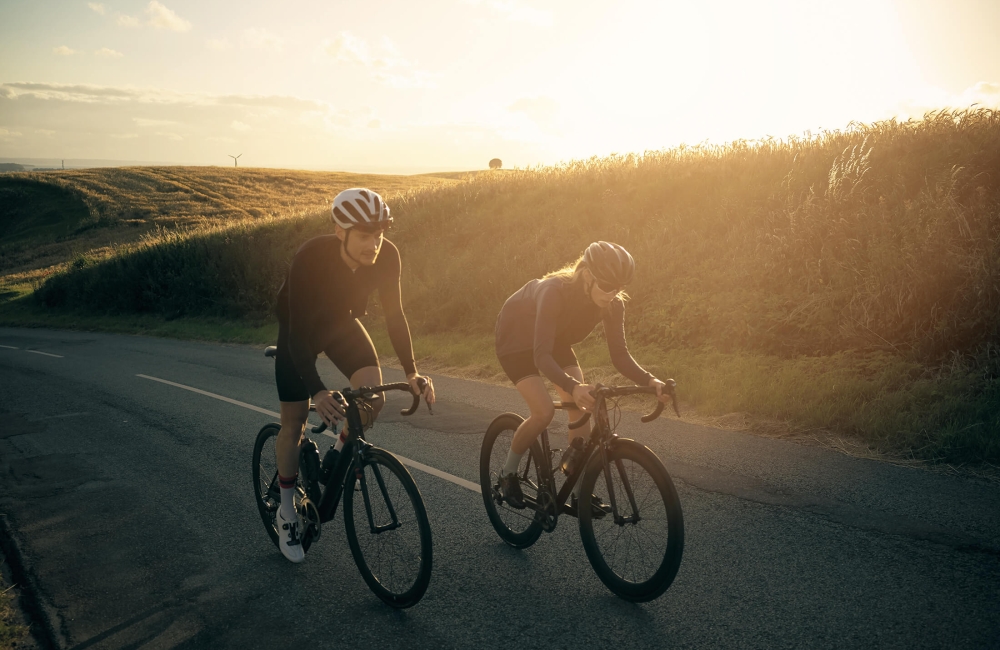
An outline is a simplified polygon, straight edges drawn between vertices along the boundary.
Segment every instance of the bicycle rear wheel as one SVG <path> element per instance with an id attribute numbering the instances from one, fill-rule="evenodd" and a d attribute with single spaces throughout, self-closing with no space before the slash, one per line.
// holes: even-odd
<path id="1" fill-rule="evenodd" d="M 604 584 L 619 597 L 634 602 L 643 602 L 655 599 L 668 589 L 678 571 L 683 550 L 683 517 L 677 493 L 666 469 L 651 450 L 635 442 L 622 440 L 617 442 L 608 453 L 608 468 L 618 516 L 610 514 L 595 519 L 591 506 L 592 494 L 610 504 L 608 479 L 600 453 L 595 453 L 584 476 L 580 494 L 579 525 L 584 548 L 593 567 Z"/>
<path id="2" fill-rule="evenodd" d="M 495 418 L 488 428 L 481 447 L 480 466 L 480 485 L 485 508 L 492 525 L 503 541 L 516 548 L 526 548 L 536 542 L 542 532 L 541 525 L 535 521 L 535 511 L 528 508 L 517 510 L 501 499 L 499 484 L 514 433 L 524 419 L 515 413 L 506 413 Z M 537 499 L 540 476 L 541 451 L 536 441 L 524 456 L 518 469 L 522 491 L 526 497 Z"/>
<path id="3" fill-rule="evenodd" d="M 423 501 L 415 482 L 402 464 L 390 453 L 380 449 L 368 449 L 362 467 L 355 466 L 349 474 L 344 493 L 344 507 L 345 527 L 352 554 L 363 578 L 373 592 L 386 603 L 398 609 L 415 605 L 425 593 L 430 580 L 432 564 L 432 543 L 430 526 Z"/>
<path id="4" fill-rule="evenodd" d="M 271 423 L 264 426 L 257 435 L 253 451 L 252 471 L 255 499 L 261 519 L 272 542 L 277 547 L 279 542 L 275 519 L 280 502 L 280 491 L 275 450 L 275 445 L 280 427 L 278 423 Z M 297 484 L 295 496 L 296 511 L 298 511 L 298 506 L 305 493 L 301 486 Z M 312 535 L 305 535 L 302 540 L 303 550 L 308 550 L 312 540 Z"/>

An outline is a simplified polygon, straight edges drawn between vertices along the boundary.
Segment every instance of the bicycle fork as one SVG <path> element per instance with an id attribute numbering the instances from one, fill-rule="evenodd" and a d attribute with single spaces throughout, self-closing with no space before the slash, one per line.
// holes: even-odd
<path id="1" fill-rule="evenodd" d="M 389 515 L 390 520 L 389 524 L 379 525 L 375 523 L 369 494 L 368 483 L 364 469 L 362 451 L 358 456 L 358 460 L 354 466 L 355 475 L 360 485 L 371 534 L 378 534 L 398 528 L 400 524 L 380 470 L 378 464 L 374 463 L 369 465 L 375 478 Z"/>
<path id="2" fill-rule="evenodd" d="M 605 478 L 614 522 L 616 525 L 623 526 L 628 523 L 637 524 L 641 519 L 630 482 L 620 459 L 614 461 L 615 466 L 621 478 L 623 488 L 626 494 L 632 513 L 629 517 L 622 517 L 618 508 L 614 484 L 611 473 L 611 464 L 608 457 L 609 450 L 608 445 L 601 444 L 599 451 L 602 457 L 602 472 Z"/>

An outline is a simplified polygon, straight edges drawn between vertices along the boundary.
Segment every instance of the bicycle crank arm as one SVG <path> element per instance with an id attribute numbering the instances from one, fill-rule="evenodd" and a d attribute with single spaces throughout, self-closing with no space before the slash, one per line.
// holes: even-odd
<path id="1" fill-rule="evenodd" d="M 370 529 L 372 534 L 378 534 L 389 531 L 394 530 L 402 526 L 399 522 L 376 526 L 371 526 Z"/>

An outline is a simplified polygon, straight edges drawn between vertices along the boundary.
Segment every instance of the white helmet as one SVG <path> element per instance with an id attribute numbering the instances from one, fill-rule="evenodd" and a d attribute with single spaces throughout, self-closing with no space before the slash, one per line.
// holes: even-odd
<path id="1" fill-rule="evenodd" d="M 371 190 L 363 188 L 351 188 L 341 192 L 335 197 L 332 207 L 332 218 L 335 224 L 345 229 L 349 229 L 356 226 L 386 229 L 391 225 L 392 221 L 389 208 L 379 194 Z"/>

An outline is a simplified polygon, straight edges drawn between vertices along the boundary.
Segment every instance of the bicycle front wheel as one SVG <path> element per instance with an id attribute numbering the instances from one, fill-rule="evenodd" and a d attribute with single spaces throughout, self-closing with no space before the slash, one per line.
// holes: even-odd
<path id="1" fill-rule="evenodd" d="M 515 431 L 524 419 L 515 413 L 506 413 L 495 418 L 488 428 L 481 447 L 480 466 L 480 485 L 485 508 L 493 527 L 504 542 L 516 548 L 527 548 L 536 542 L 542 531 L 541 525 L 535 521 L 535 511 L 529 508 L 517 510 L 502 499 L 500 491 L 500 479 Z M 536 441 L 524 456 L 517 471 L 524 496 L 537 500 L 541 476 L 539 471 L 541 452 Z"/>
<path id="2" fill-rule="evenodd" d="M 416 604 L 425 593 L 430 580 L 432 564 L 432 543 L 430 525 L 421 495 L 409 472 L 392 454 L 379 448 L 366 451 L 362 467 L 352 466 L 344 492 L 344 515 L 347 535 L 352 554 L 364 580 L 375 594 L 390 606 L 403 609 Z"/>
<path id="3" fill-rule="evenodd" d="M 579 526 L 583 544 L 590 562 L 603 583 L 619 597 L 634 602 L 650 601 L 664 593 L 677 575 L 683 550 L 683 517 L 677 493 L 666 469 L 651 450 L 633 441 L 620 440 L 608 451 L 606 467 L 599 452 L 594 454 L 583 478 L 580 494 Z M 613 490 L 615 511 L 595 518 L 591 499 L 596 496 L 605 503 L 612 503 L 611 496 Z"/>

